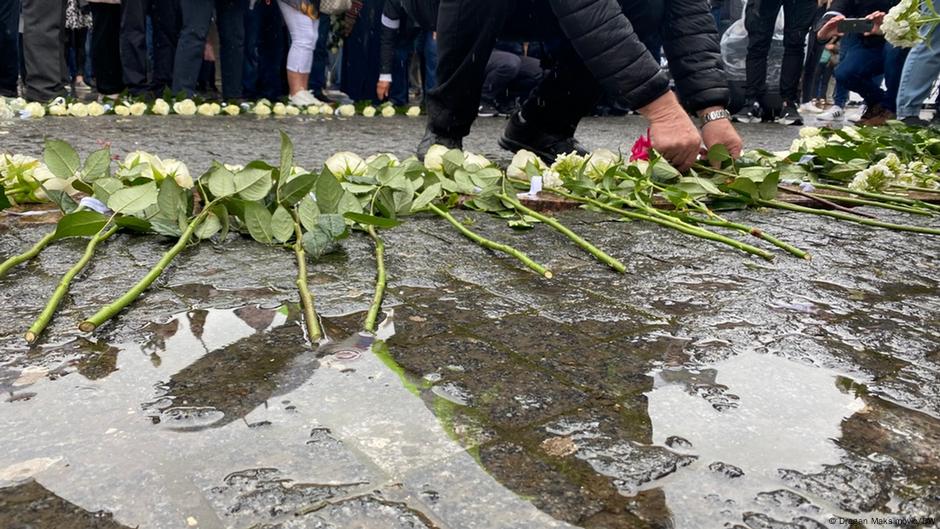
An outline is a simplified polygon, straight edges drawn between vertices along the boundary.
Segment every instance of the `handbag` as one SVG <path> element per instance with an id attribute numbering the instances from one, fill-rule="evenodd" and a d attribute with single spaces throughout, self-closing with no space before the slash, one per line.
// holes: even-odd
<path id="1" fill-rule="evenodd" d="M 349 10 L 352 6 L 352 0 L 320 0 L 320 12 L 329 15 L 338 15 L 343 14 Z"/>

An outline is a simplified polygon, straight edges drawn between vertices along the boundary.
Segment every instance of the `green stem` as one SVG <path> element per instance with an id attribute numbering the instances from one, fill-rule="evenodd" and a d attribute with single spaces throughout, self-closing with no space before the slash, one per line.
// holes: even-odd
<path id="1" fill-rule="evenodd" d="M 447 211 L 440 208 L 432 203 L 427 207 L 433 212 L 446 220 L 465 236 L 479 245 L 489 249 L 501 252 L 514 257 L 531 269 L 541 275 L 549 279 L 553 277 L 553 273 L 543 266 L 535 262 L 523 252 L 505 244 L 499 243 L 485 238 L 473 232 L 461 223 Z"/>
<path id="2" fill-rule="evenodd" d="M 773 254 L 765 250 L 710 231 L 683 223 L 674 219 L 667 219 L 659 217 L 651 213 L 641 213 L 616 207 L 597 200 L 583 197 L 555 189 L 548 189 L 548 191 L 573 200 L 592 205 L 600 209 L 618 214 L 631 219 L 649 221 L 684 233 L 727 245 L 750 254 L 758 256 L 766 260 L 773 260 Z"/>
<path id="3" fill-rule="evenodd" d="M 699 223 L 719 227 L 736 230 L 743 233 L 749 234 L 776 246 L 788 252 L 797 257 L 805 259 L 812 259 L 809 253 L 774 237 L 759 229 L 751 226 L 732 222 L 720 218 L 716 219 L 701 218 L 690 215 L 682 215 L 682 219 L 695 224 Z"/>
<path id="4" fill-rule="evenodd" d="M 915 207 L 896 204 L 881 201 L 827 194 L 824 199 L 849 204 L 864 206 L 869 206 L 898 211 L 919 215 L 930 216 L 934 215 L 931 211 Z M 818 197 L 819 195 L 810 193 L 811 196 Z"/>
<path id="5" fill-rule="evenodd" d="M 303 235 L 300 222 L 295 211 L 291 210 L 292 215 L 294 222 L 295 242 L 293 246 L 297 262 L 298 272 L 296 283 L 301 301 L 307 331 L 311 344 L 319 341 L 322 335 L 317 314 L 315 308 L 313 296 L 309 288 L 307 277 L 306 257 L 302 242 Z"/>
<path id="6" fill-rule="evenodd" d="M 869 219 L 847 214 L 841 212 L 811 208 L 774 200 L 757 200 L 758 204 L 766 207 L 770 207 L 805 213 L 815 214 L 858 223 L 869 226 L 894 230 L 934 235 L 940 235 L 940 229 L 925 227 L 895 224 Z"/>
<path id="7" fill-rule="evenodd" d="M 194 232 L 206 218 L 216 201 L 212 201 L 191 221 L 177 242 L 139 282 L 114 302 L 104 307 L 91 317 L 81 323 L 79 327 L 82 332 L 92 332 L 99 326 L 119 313 L 142 294 L 163 272 L 170 263 L 188 244 Z"/>
<path id="8" fill-rule="evenodd" d="M 527 207 L 514 197 L 504 193 L 499 197 L 508 202 L 518 211 L 524 214 L 532 217 L 546 224 L 567 237 L 576 244 L 586 251 L 591 254 L 599 261 L 607 265 L 620 273 L 626 273 L 626 266 L 618 260 L 599 249 L 578 235 L 555 219 L 542 214 Z"/>
<path id="9" fill-rule="evenodd" d="M 368 226 L 367 230 L 375 245 L 375 253 L 377 270 L 377 274 L 374 297 L 366 318 L 364 327 L 366 331 L 375 332 L 377 317 L 382 305 L 387 282 L 384 257 L 384 243 L 375 230 L 374 226 Z"/>
<path id="10" fill-rule="evenodd" d="M 884 201 L 894 202 L 896 203 L 922 207 L 928 209 L 940 211 L 940 206 L 925 203 L 911 198 L 894 195 L 870 192 L 854 190 L 846 187 L 813 182 L 812 184 L 815 188 L 822 189 L 839 191 L 862 197 Z"/>
<path id="11" fill-rule="evenodd" d="M 83 256 L 65 273 L 40 315 L 31 326 L 25 335 L 26 341 L 31 344 L 35 342 L 48 325 L 62 300 L 68 292 L 72 281 L 87 265 L 93 256 L 99 243 L 103 242 L 112 236 L 119 229 L 116 225 L 109 228 L 104 228 L 92 237 L 87 244 Z"/>
<path id="12" fill-rule="evenodd" d="M 40 252 L 54 240 L 55 234 L 55 230 L 47 234 L 25 252 L 11 257 L 5 261 L 0 266 L 0 277 L 5 276 L 9 270 L 36 257 Z"/>
<path id="13" fill-rule="evenodd" d="M 905 190 L 914 192 L 936 194 L 940 194 L 940 189 L 928 188 L 916 186 L 911 186 L 899 184 L 892 184 L 891 187 Z"/>

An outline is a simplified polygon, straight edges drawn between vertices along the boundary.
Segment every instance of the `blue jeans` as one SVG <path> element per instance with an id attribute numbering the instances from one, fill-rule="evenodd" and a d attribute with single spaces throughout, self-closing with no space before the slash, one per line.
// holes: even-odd
<path id="1" fill-rule="evenodd" d="M 923 102 L 929 96 L 933 81 L 940 75 L 940 29 L 930 34 L 928 39 L 912 48 L 904 64 L 900 86 L 897 96 L 897 118 L 902 118 L 919 116 Z M 926 36 L 930 28 L 929 24 L 922 29 L 922 33 Z M 934 8 L 940 7 L 940 1 L 934 0 Z"/>
<path id="2" fill-rule="evenodd" d="M 841 48 L 845 53 L 835 72 L 836 80 L 847 89 L 861 95 L 868 106 L 879 104 L 891 111 L 895 110 L 898 90 L 903 66 L 908 50 L 903 48 L 897 48 L 885 42 L 866 46 L 857 34 L 848 34 L 842 39 Z M 887 90 L 881 89 L 881 83 L 876 79 L 883 74 Z"/>
<path id="3" fill-rule="evenodd" d="M 399 106 L 406 105 L 409 99 L 408 94 L 409 87 L 408 76 L 409 66 L 412 50 L 416 51 L 418 56 L 421 60 L 423 87 L 422 93 L 425 94 L 436 85 L 435 69 L 437 62 L 437 46 L 432 31 L 420 31 L 413 40 L 408 42 L 397 50 L 392 75 L 393 81 L 390 90 L 390 99 L 392 103 Z"/>

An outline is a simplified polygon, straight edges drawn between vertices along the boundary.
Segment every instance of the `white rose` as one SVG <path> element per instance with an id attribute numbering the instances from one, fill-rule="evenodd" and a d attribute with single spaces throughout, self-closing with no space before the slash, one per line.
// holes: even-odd
<path id="1" fill-rule="evenodd" d="M 280 102 L 274 104 L 272 111 L 275 116 L 282 116 L 286 115 L 286 108 L 284 104 Z"/>
<path id="2" fill-rule="evenodd" d="M 151 110 L 153 114 L 158 115 L 165 116 L 169 114 L 170 108 L 169 104 L 162 98 L 159 98 L 154 101 Z"/>
<path id="3" fill-rule="evenodd" d="M 73 116 L 78 117 L 84 117 L 88 115 L 88 111 L 86 105 L 82 103 L 73 103 L 68 106 L 68 113 Z"/>
<path id="4" fill-rule="evenodd" d="M 468 152 L 464 152 L 464 165 L 475 165 L 481 168 L 487 167 L 493 164 L 484 157 L 473 153 Z"/>
<path id="5" fill-rule="evenodd" d="M 27 105 L 27 101 L 21 97 L 17 97 L 9 101 L 8 105 L 15 111 L 23 110 Z"/>
<path id="6" fill-rule="evenodd" d="M 802 138 L 807 138 L 816 136 L 820 135 L 821 130 L 816 127 L 802 127 L 799 132 L 799 136 Z"/>
<path id="7" fill-rule="evenodd" d="M 173 109 L 176 114 L 187 116 L 191 116 L 195 114 L 197 110 L 196 104 L 190 99 L 184 99 L 184 100 L 173 104 Z"/>
<path id="8" fill-rule="evenodd" d="M 4 105 L 0 105 L 0 120 L 8 119 L 12 119 L 14 117 L 14 113 L 12 109 L 8 106 Z"/>
<path id="9" fill-rule="evenodd" d="M 240 109 L 238 105 L 230 104 L 222 108 L 225 113 L 230 116 L 238 116 L 240 113 Z"/>
<path id="10" fill-rule="evenodd" d="M 89 116 L 100 116 L 106 113 L 106 108 L 102 105 L 96 102 L 91 102 L 86 105 L 87 112 Z"/>
<path id="11" fill-rule="evenodd" d="M 192 189 L 194 182 L 186 165 L 178 160 L 172 159 L 167 159 L 162 161 L 166 177 L 172 177 L 179 186 L 185 189 Z"/>
<path id="12" fill-rule="evenodd" d="M 259 103 L 254 107 L 253 112 L 256 115 L 264 117 L 271 115 L 271 108 L 266 105 Z"/>
<path id="13" fill-rule="evenodd" d="M 388 105 L 383 107 L 381 111 L 381 115 L 384 117 L 392 117 L 396 115 L 396 111 L 394 107 L 390 105 Z"/>
<path id="14" fill-rule="evenodd" d="M 130 116 L 130 110 L 128 106 L 120 104 L 114 107 L 114 113 L 119 116 Z"/>
<path id="15" fill-rule="evenodd" d="M 203 103 L 197 107 L 197 112 L 199 115 L 208 117 L 215 116 L 217 113 L 214 108 L 212 104 L 208 103 Z"/>
<path id="16" fill-rule="evenodd" d="M 319 107 L 319 111 L 320 115 L 327 116 L 332 116 L 333 114 L 333 109 L 328 105 L 322 105 Z"/>
<path id="17" fill-rule="evenodd" d="M 62 104 L 54 104 L 49 107 L 48 110 L 49 115 L 54 116 L 65 116 L 67 113 L 67 108 Z"/>
<path id="18" fill-rule="evenodd" d="M 363 108 L 362 113 L 363 117 L 370 117 L 370 118 L 375 116 L 377 111 L 376 111 L 375 107 L 374 107 L 370 105 Z"/>
<path id="19" fill-rule="evenodd" d="M 424 158 L 424 164 L 426 169 L 433 171 L 443 171 L 443 156 L 450 150 L 442 145 L 435 144 L 430 147 Z"/>
<path id="20" fill-rule="evenodd" d="M 547 170 L 542 174 L 543 180 L 543 187 L 547 189 L 555 189 L 563 187 L 563 182 L 560 177 L 559 173 L 551 170 Z"/>
<path id="21" fill-rule="evenodd" d="M 342 117 L 346 117 L 346 118 L 355 116 L 356 110 L 355 112 L 355 107 L 351 104 L 345 104 L 339 106 L 336 110 L 336 114 Z"/>
<path id="22" fill-rule="evenodd" d="M 365 162 L 357 155 L 351 152 L 339 152 L 328 158 L 324 164 L 330 171 L 334 175 L 338 178 L 350 175 L 364 175 L 367 169 Z"/>
<path id="23" fill-rule="evenodd" d="M 295 116 L 300 115 L 301 111 L 301 109 L 293 105 L 287 105 L 285 109 L 286 115 L 291 116 Z"/>
<path id="24" fill-rule="evenodd" d="M 45 114 L 45 109 L 42 104 L 36 102 L 32 102 L 27 104 L 24 109 L 28 114 L 29 117 L 38 118 L 42 118 Z"/>
<path id="25" fill-rule="evenodd" d="M 307 115 L 315 116 L 320 114 L 320 107 L 316 105 L 311 105 L 307 107 L 306 107 L 305 111 Z"/>
<path id="26" fill-rule="evenodd" d="M 224 167 L 229 171 L 233 173 L 237 173 L 244 169 L 244 165 L 232 164 L 223 164 Z"/>
<path id="27" fill-rule="evenodd" d="M 400 161 L 394 154 L 388 153 L 378 153 L 370 156 L 366 158 L 365 163 L 370 166 L 374 161 L 382 157 L 386 159 L 389 167 L 395 167 L 400 165 Z"/>
<path id="28" fill-rule="evenodd" d="M 147 109 L 147 105 L 142 102 L 138 102 L 133 104 L 129 106 L 130 115 L 138 117 L 144 115 Z"/>
<path id="29" fill-rule="evenodd" d="M 418 106 L 412 106 L 407 109 L 406 114 L 409 117 L 417 117 L 421 115 L 421 108 Z"/>
<path id="30" fill-rule="evenodd" d="M 597 180 L 601 179 L 611 168 L 621 162 L 621 156 L 607 149 L 601 149 L 592 152 L 587 161 L 586 172 L 590 178 Z"/>
<path id="31" fill-rule="evenodd" d="M 530 151 L 522 149 L 517 152 L 514 156 L 506 171 L 508 177 L 528 180 L 529 177 L 526 171 L 527 166 L 531 163 L 538 169 L 540 173 L 544 172 L 546 168 L 541 160 L 537 155 Z"/>

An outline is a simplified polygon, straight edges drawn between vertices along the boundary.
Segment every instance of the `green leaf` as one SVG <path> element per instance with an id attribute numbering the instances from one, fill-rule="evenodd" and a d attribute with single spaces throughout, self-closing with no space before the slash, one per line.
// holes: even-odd
<path id="1" fill-rule="evenodd" d="M 250 167 L 246 168 L 238 172 L 234 177 L 235 190 L 239 197 L 245 200 L 252 201 L 258 201 L 264 199 L 272 187 L 272 172 L 268 170 Z"/>
<path id="2" fill-rule="evenodd" d="M 165 218 L 175 219 L 180 212 L 186 212 L 185 191 L 171 178 L 166 178 L 161 184 L 159 190 L 157 204 L 161 216 Z"/>
<path id="3" fill-rule="evenodd" d="M 697 177 L 681 177 L 675 187 L 693 196 L 698 197 L 706 195 L 719 195 L 723 194 L 713 183 L 705 179 Z"/>
<path id="4" fill-rule="evenodd" d="M 211 239 L 211 237 L 220 232 L 222 228 L 222 224 L 218 216 L 213 212 L 209 212 L 205 219 L 195 231 L 195 236 L 201 240 Z"/>
<path id="5" fill-rule="evenodd" d="M 310 231 L 314 230 L 317 226 L 317 221 L 320 214 L 317 204 L 311 197 L 307 196 L 301 201 L 297 207 L 297 213 L 300 220 L 301 224 L 305 230 Z"/>
<path id="6" fill-rule="evenodd" d="M 339 210 L 339 205 L 345 192 L 339 182 L 334 178 L 328 172 L 324 171 L 317 179 L 315 190 L 317 205 L 321 213 L 337 213 Z"/>
<path id="7" fill-rule="evenodd" d="M 222 165 L 218 165 L 214 169 L 208 179 L 208 187 L 213 196 L 217 198 L 227 197 L 235 194 L 236 189 L 234 180 L 236 176 Z"/>
<path id="8" fill-rule="evenodd" d="M 487 167 L 470 174 L 471 181 L 478 187 L 484 190 L 486 190 L 498 184 L 502 176 L 502 171 L 494 167 Z"/>
<path id="9" fill-rule="evenodd" d="M 279 186 L 278 193 L 280 203 L 288 207 L 295 205 L 308 195 L 317 181 L 317 177 L 315 174 L 307 173 L 298 176 Z"/>
<path id="10" fill-rule="evenodd" d="M 157 203 L 158 195 L 158 190 L 154 181 L 147 184 L 120 189 L 112 194 L 109 198 L 107 203 L 109 208 L 117 213 L 130 214 L 135 213 L 143 210 Z"/>
<path id="11" fill-rule="evenodd" d="M 245 223 L 250 235 L 257 241 L 266 244 L 270 244 L 273 238 L 272 225 L 272 215 L 265 207 L 256 202 L 245 202 L 243 215 Z"/>
<path id="12" fill-rule="evenodd" d="M 229 213 L 225 205 L 220 203 L 215 205 L 213 208 L 213 212 L 221 222 L 221 232 L 219 237 L 219 241 L 224 242 L 228 236 L 230 228 Z"/>
<path id="13" fill-rule="evenodd" d="M 442 191 L 442 187 L 440 183 L 436 183 L 428 186 L 413 202 L 411 208 L 411 212 L 415 212 L 423 209 L 429 205 L 434 200 L 439 197 Z"/>
<path id="14" fill-rule="evenodd" d="M 52 202 L 56 203 L 62 212 L 67 214 L 73 212 L 77 209 L 78 205 L 64 190 L 50 190 L 43 188 L 46 194 Z M 6 199 L 6 195 L 0 195 L 0 210 L 5 208 L 1 206 Z M 9 202 L 7 202 L 7 207 L 9 207 Z"/>
<path id="15" fill-rule="evenodd" d="M 344 192 L 344 193 L 337 208 L 337 213 L 341 214 L 350 213 L 363 213 L 363 208 L 356 196 L 349 192 Z"/>
<path id="16" fill-rule="evenodd" d="M 745 178 L 738 178 L 728 186 L 729 188 L 755 200 L 760 196 L 758 185 L 752 180 Z"/>
<path id="17" fill-rule="evenodd" d="M 280 164 L 278 184 L 278 189 L 279 191 L 290 176 L 293 164 L 293 145 L 291 140 L 285 132 L 280 131 L 281 142 L 280 155 Z M 288 204 L 292 205 L 293 203 Z"/>
<path id="18" fill-rule="evenodd" d="M 101 178 L 110 177 L 110 171 L 111 157 L 110 148 L 106 148 L 93 152 L 87 157 L 82 171 L 84 180 L 91 181 Z"/>
<path id="19" fill-rule="evenodd" d="M 151 227 L 154 232 L 160 235 L 171 237 L 179 237 L 183 231 L 179 226 L 177 219 L 172 219 L 156 218 L 151 220 Z"/>
<path id="20" fill-rule="evenodd" d="M 278 206 L 272 216 L 271 223 L 271 227 L 273 238 L 280 242 L 286 242 L 294 235 L 294 220 L 289 211 L 282 206 Z"/>
<path id="21" fill-rule="evenodd" d="M 81 167 L 79 155 L 72 146 L 62 140 L 48 139 L 45 144 L 43 156 L 45 163 L 52 174 L 60 178 L 66 179 L 70 179 L 78 173 Z"/>
<path id="22" fill-rule="evenodd" d="M 4 186 L 0 183 L 0 211 L 11 207 L 11 203 L 6 195 Z M 60 206 L 60 209 L 66 210 Z M 48 191 L 47 194 L 48 196 Z"/>
<path id="23" fill-rule="evenodd" d="M 305 233 L 302 239 L 302 245 L 306 253 L 313 259 L 317 259 L 328 252 L 332 247 L 334 243 L 334 239 L 320 229 L 314 229 Z"/>
<path id="24" fill-rule="evenodd" d="M 533 224 L 524 219 L 520 219 L 516 218 L 518 219 L 508 221 L 507 223 L 509 227 L 519 230 L 528 230 L 534 228 Z"/>
<path id="25" fill-rule="evenodd" d="M 338 214 L 321 214 L 317 221 L 317 228 L 321 230 L 332 238 L 336 239 L 344 237 L 347 233 L 347 227 L 343 216 Z"/>
<path id="26" fill-rule="evenodd" d="M 76 190 L 83 193 L 90 195 L 94 194 L 94 187 L 78 179 L 76 179 L 71 182 L 72 187 Z"/>
<path id="27" fill-rule="evenodd" d="M 778 192 L 778 186 L 780 177 L 778 172 L 774 172 L 765 177 L 764 179 L 758 186 L 758 193 L 760 197 L 765 200 L 771 200 L 775 198 Z"/>
<path id="28" fill-rule="evenodd" d="M 726 146 L 720 143 L 712 146 L 707 153 L 707 159 L 713 164 L 718 164 L 719 166 L 724 162 L 731 159 L 731 156 Z"/>
<path id="29" fill-rule="evenodd" d="M 115 224 L 126 230 L 138 233 L 148 233 L 152 231 L 152 224 L 146 220 L 132 216 L 118 216 L 115 220 Z"/>
<path id="30" fill-rule="evenodd" d="M 459 169 L 463 167 L 464 159 L 464 155 L 462 151 L 458 149 L 452 149 L 443 155 L 442 162 L 445 174 L 452 175 Z"/>
<path id="31" fill-rule="evenodd" d="M 98 233 L 107 223 L 108 217 L 99 213 L 92 211 L 83 210 L 68 214 L 62 217 L 58 222 L 54 236 L 54 240 L 70 237 L 89 237 Z"/>
<path id="32" fill-rule="evenodd" d="M 347 212 L 342 216 L 359 224 L 375 226 L 379 228 L 393 228 L 400 225 L 400 221 L 386 218 L 359 213 Z"/>

